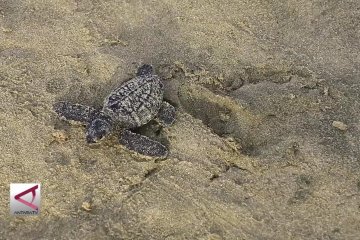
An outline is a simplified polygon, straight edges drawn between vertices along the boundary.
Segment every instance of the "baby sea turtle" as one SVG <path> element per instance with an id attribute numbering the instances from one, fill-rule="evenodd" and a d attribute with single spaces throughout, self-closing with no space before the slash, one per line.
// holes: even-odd
<path id="1" fill-rule="evenodd" d="M 136 77 L 124 83 L 115 89 L 105 98 L 103 108 L 101 109 L 96 109 L 92 107 L 62 101 L 54 104 L 54 110 L 60 117 L 66 120 L 71 120 L 84 123 L 86 124 L 86 139 L 88 143 L 95 143 L 107 136 L 116 126 L 121 128 L 119 139 L 120 143 L 129 149 L 144 155 L 163 158 L 167 156 L 168 152 L 167 148 L 162 144 L 147 137 L 133 132 L 131 130 L 146 124 L 153 119 L 157 119 L 159 123 L 165 126 L 171 125 L 175 120 L 175 108 L 171 105 L 163 100 L 164 87 L 160 77 L 154 74 L 153 67 L 146 64 L 138 68 Z"/>

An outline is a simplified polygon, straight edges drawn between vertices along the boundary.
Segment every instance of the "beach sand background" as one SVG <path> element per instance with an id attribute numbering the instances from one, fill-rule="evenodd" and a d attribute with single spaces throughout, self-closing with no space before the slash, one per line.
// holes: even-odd
<path id="1" fill-rule="evenodd" d="M 360 82 L 360 5 L 358 1 L 299 0 L 269 1 L 166 0 L 158 1 L 134 0 L 0 0 L 0 239 L 333 239 L 359 239 L 360 233 Z M 111 89 L 134 76 L 137 67 L 143 63 L 153 64 L 166 86 L 165 98 L 177 107 L 177 122 L 166 130 L 153 123 L 139 131 L 161 141 L 169 147 L 170 153 L 166 160 L 148 159 L 118 146 L 115 134 L 99 145 L 89 147 L 84 141 L 84 128 L 60 121 L 51 108 L 55 101 L 64 100 L 98 106 Z M 42 184 L 41 215 L 34 217 L 14 217 L 9 214 L 9 186 L 17 182 L 38 182 Z"/>

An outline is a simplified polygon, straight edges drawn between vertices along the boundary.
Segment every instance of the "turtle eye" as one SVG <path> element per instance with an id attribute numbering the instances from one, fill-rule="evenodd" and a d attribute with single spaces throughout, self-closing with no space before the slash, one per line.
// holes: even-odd
<path id="1" fill-rule="evenodd" d="M 105 130 L 101 130 L 98 132 L 98 136 L 100 140 L 103 139 L 106 134 L 106 131 Z"/>

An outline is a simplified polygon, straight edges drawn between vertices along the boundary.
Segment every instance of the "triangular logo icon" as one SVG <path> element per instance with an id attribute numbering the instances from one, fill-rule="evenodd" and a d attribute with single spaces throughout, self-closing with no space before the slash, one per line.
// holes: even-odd
<path id="1" fill-rule="evenodd" d="M 36 189 L 40 188 L 39 187 L 39 185 L 36 185 L 32 187 L 16 195 L 15 195 L 14 199 L 18 201 L 35 210 L 38 210 L 38 206 L 34 205 L 33 202 L 35 198 L 36 194 Z M 29 202 L 21 198 L 23 196 L 31 192 L 32 194 L 32 198 L 31 202 Z"/>

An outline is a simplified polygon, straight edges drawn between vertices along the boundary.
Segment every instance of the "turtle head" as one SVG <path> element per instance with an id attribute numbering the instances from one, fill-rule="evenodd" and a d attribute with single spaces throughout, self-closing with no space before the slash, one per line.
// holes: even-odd
<path id="1" fill-rule="evenodd" d="M 152 75 L 154 72 L 154 70 L 152 66 L 148 64 L 146 64 L 142 65 L 142 66 L 138 68 L 136 76 L 137 74 L 137 76 Z"/>
<path id="2" fill-rule="evenodd" d="M 111 124 L 109 120 L 102 118 L 97 118 L 93 120 L 92 120 L 88 126 L 86 134 L 86 139 L 87 143 L 95 143 L 101 140 L 106 136 L 108 135 L 111 130 Z"/>

